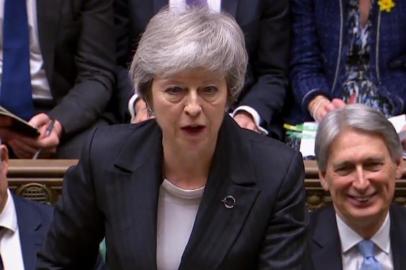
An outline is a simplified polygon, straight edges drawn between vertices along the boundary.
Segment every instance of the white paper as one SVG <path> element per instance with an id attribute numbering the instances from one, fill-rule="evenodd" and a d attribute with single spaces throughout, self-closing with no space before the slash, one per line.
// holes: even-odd
<path id="1" fill-rule="evenodd" d="M 303 130 L 302 134 L 303 136 L 301 140 L 300 147 L 300 151 L 303 157 L 314 157 L 315 155 L 314 149 L 316 132 L 318 125 L 316 122 L 305 122 L 303 125 Z"/>

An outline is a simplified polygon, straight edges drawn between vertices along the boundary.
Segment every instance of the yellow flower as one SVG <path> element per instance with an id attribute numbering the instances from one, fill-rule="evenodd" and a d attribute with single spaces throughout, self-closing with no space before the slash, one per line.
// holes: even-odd
<path id="1" fill-rule="evenodd" d="M 379 0 L 378 3 L 380 11 L 392 12 L 390 11 L 395 7 L 395 3 L 394 0 Z"/>

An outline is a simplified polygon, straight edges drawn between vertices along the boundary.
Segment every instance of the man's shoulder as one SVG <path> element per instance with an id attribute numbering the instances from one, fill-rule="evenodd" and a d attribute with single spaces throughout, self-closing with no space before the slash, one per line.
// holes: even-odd
<path id="1" fill-rule="evenodd" d="M 336 228 L 336 223 L 335 212 L 334 208 L 331 203 L 329 203 L 317 209 L 312 211 L 309 216 L 310 216 L 310 218 L 309 229 L 311 233 L 316 232 L 317 232 L 319 227 L 323 227 L 324 228 L 329 229 L 328 227 Z"/>
<path id="2" fill-rule="evenodd" d="M 406 223 L 406 207 L 402 205 L 400 205 L 396 203 L 392 203 L 390 207 L 390 212 L 391 220 L 393 221 L 402 222 L 402 225 L 405 221 Z"/>
<path id="3" fill-rule="evenodd" d="M 30 215 L 31 216 L 35 216 L 48 223 L 51 221 L 53 214 L 53 207 L 47 204 L 34 201 L 26 199 L 20 196 L 16 195 L 13 194 L 13 198 L 17 215 L 18 217 Z"/>

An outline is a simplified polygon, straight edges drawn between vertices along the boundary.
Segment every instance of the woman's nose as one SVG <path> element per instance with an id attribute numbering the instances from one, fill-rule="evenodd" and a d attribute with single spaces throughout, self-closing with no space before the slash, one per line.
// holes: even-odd
<path id="1" fill-rule="evenodd" d="M 199 97 L 197 93 L 198 92 L 192 91 L 190 92 L 186 100 L 185 108 L 184 109 L 186 113 L 187 114 L 193 117 L 199 115 L 202 110 Z"/>

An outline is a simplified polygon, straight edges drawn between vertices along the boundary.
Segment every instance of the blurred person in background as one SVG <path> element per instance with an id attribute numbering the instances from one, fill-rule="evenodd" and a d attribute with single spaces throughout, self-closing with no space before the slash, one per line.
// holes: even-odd
<path id="1" fill-rule="evenodd" d="M 9 157 L 7 147 L 0 143 L 0 236 L 0 269 L 27 270 L 34 270 L 37 259 L 37 253 L 43 243 L 50 223 L 52 218 L 53 211 L 50 206 L 27 200 L 13 194 L 9 191 L 7 177 Z"/>
<path id="2" fill-rule="evenodd" d="M 292 6 L 293 28 L 294 32 L 293 41 L 291 76 L 295 102 L 290 117 L 290 123 L 300 123 L 304 121 L 321 121 L 328 112 L 341 108 L 348 104 L 359 103 L 367 105 L 382 112 L 387 117 L 406 113 L 406 41 L 405 29 L 406 21 L 406 2 L 397 0 L 336 0 L 330 1 L 308 0 L 292 0 Z"/>
<path id="3" fill-rule="evenodd" d="M 0 56 L 1 74 L 0 105 L 25 120 L 41 132 L 37 139 L 1 130 L 3 142 L 9 146 L 13 157 L 24 158 L 31 158 L 40 150 L 43 155 L 59 158 L 78 158 L 86 136 L 95 126 L 106 125 L 110 122 L 102 117 L 112 93 L 114 78 L 114 54 L 115 50 L 113 22 L 113 0 L 69 0 L 65 1 L 45 0 L 38 1 L 30 0 L 0 0 L 0 11 L 1 37 L 0 42 L 1 51 Z"/>

